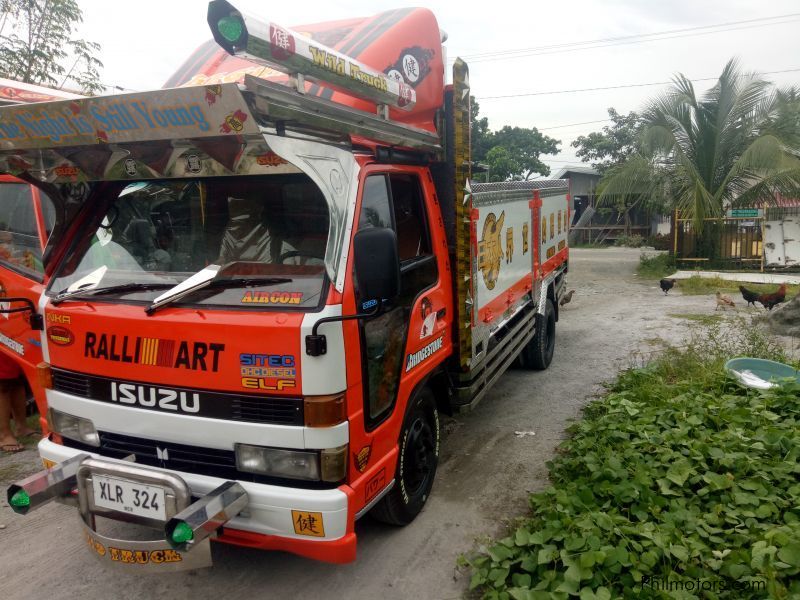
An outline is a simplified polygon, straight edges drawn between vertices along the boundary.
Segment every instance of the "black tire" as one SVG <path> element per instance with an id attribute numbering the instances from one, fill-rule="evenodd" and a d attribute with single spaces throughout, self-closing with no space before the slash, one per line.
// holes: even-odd
<path id="1" fill-rule="evenodd" d="M 403 526 L 411 522 L 421 511 L 430 495 L 438 463 L 440 440 L 440 430 L 438 413 L 432 391 L 425 386 L 416 396 L 406 415 L 399 440 L 400 448 L 395 476 L 395 485 L 369 513 L 378 520 L 392 525 Z"/>
<path id="2" fill-rule="evenodd" d="M 552 361 L 555 348 L 556 328 L 555 311 L 553 303 L 549 297 L 546 302 L 544 315 L 536 314 L 536 328 L 535 335 L 523 349 L 520 354 L 520 362 L 524 369 L 546 370 Z"/>

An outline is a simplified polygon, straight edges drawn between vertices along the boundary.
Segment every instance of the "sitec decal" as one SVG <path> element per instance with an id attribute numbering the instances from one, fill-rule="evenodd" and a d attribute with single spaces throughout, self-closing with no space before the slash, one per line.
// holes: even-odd
<path id="1" fill-rule="evenodd" d="M 156 338 L 133 337 L 124 335 L 120 336 L 87 332 L 85 339 L 84 356 L 88 358 L 99 359 L 117 362 L 182 369 L 218 372 L 220 355 L 225 349 L 225 344 L 215 343 L 179 341 Z"/>
<path id="2" fill-rule="evenodd" d="M 296 368 L 296 360 L 294 355 L 241 353 L 240 357 L 241 384 L 243 388 L 273 391 L 295 388 Z"/>

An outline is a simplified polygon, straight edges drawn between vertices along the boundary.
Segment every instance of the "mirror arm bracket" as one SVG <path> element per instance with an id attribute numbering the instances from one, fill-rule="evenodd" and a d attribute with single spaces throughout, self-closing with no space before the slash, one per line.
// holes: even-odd
<path id="1" fill-rule="evenodd" d="M 327 317 L 317 320 L 312 328 L 312 333 L 305 338 L 306 344 L 306 354 L 310 356 L 318 356 L 327 354 L 327 342 L 325 334 L 318 334 L 318 327 L 323 324 L 327 323 L 338 322 L 368 318 L 376 316 L 383 311 L 383 302 L 377 302 L 374 310 L 367 312 L 359 313 L 352 315 Z"/>
<path id="2" fill-rule="evenodd" d="M 35 304 L 29 298 L 21 297 L 0 297 L 0 302 L 10 303 L 15 302 L 25 303 L 27 306 L 19 308 L 0 309 L 0 314 L 9 314 L 25 312 L 30 312 L 30 324 L 32 329 L 40 331 L 44 329 L 44 320 L 42 315 L 37 313 Z"/>

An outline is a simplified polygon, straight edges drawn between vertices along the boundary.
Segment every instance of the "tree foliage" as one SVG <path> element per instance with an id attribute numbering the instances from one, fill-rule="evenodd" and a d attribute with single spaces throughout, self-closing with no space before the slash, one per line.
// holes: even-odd
<path id="1" fill-rule="evenodd" d="M 512 179 L 522 171 L 522 167 L 520 163 L 510 151 L 502 146 L 498 145 L 491 148 L 486 155 L 485 162 L 488 167 L 487 180 L 491 182 L 500 182 Z"/>
<path id="2" fill-rule="evenodd" d="M 772 85 L 754 73 L 742 73 L 736 60 L 731 60 L 725 67 L 716 84 L 702 96 L 697 95 L 690 80 L 680 73 L 667 91 L 650 102 L 642 116 L 643 125 L 636 150 L 623 162 L 609 169 L 601 182 L 601 203 L 623 196 L 640 195 L 649 202 L 669 204 L 694 221 L 695 230 L 701 232 L 704 218 L 721 216 L 728 206 L 750 206 L 773 201 L 777 194 L 789 197 L 800 197 L 800 148 L 798 144 L 797 91 L 776 93 Z"/>
<path id="3" fill-rule="evenodd" d="M 488 181 L 503 181 L 511 179 L 528 179 L 537 174 L 549 175 L 550 171 L 549 167 L 541 161 L 540 156 L 544 154 L 557 154 L 560 141 L 542 134 L 535 128 L 526 128 L 506 126 L 496 131 L 491 131 L 487 117 L 479 118 L 479 104 L 472 98 L 472 136 L 471 140 L 473 160 L 488 165 Z"/>
<path id="4" fill-rule="evenodd" d="M 95 57 L 100 49 L 99 44 L 74 36 L 76 27 L 83 21 L 83 15 L 76 0 L 1 0 L 0 5 L 0 75 L 20 81 L 54 87 L 61 87 L 67 79 L 73 81 L 84 93 L 93 94 L 103 90 L 103 86 L 99 80 L 99 70 L 103 64 Z"/>
<path id="5" fill-rule="evenodd" d="M 612 107 L 607 110 L 612 124 L 603 127 L 601 132 L 593 132 L 585 136 L 580 136 L 570 144 L 578 149 L 575 154 L 585 162 L 591 162 L 593 168 L 602 174 L 611 167 L 622 162 L 635 152 L 639 136 L 641 132 L 643 123 L 640 115 L 633 111 L 624 116 L 620 114 Z"/>

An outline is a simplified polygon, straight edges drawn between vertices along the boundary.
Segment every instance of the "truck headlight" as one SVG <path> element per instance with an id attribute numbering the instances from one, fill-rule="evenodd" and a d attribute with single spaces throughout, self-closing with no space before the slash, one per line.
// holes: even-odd
<path id="1" fill-rule="evenodd" d="M 91 420 L 71 415 L 51 408 L 49 411 L 49 420 L 52 430 L 62 436 L 91 446 L 100 447 L 100 441 L 99 436 Z"/>
<path id="2" fill-rule="evenodd" d="M 317 452 L 301 451 L 262 447 L 243 444 L 236 444 L 235 448 L 236 452 L 237 469 L 244 472 L 287 478 L 318 481 L 320 477 L 319 456 Z"/>

